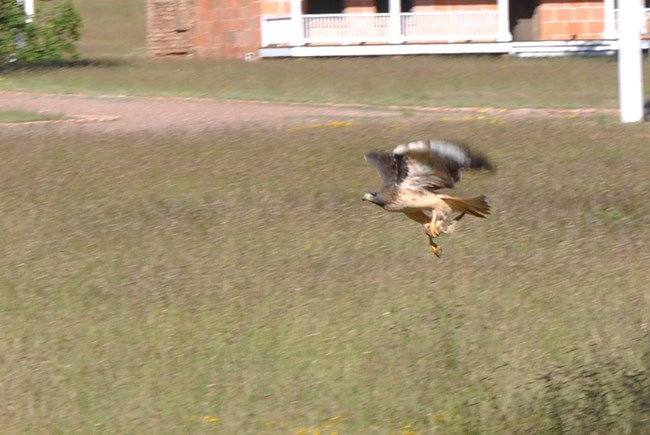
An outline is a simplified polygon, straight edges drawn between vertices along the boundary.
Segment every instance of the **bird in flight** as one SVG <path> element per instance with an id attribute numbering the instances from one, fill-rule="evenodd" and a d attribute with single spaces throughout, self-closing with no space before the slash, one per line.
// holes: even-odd
<path id="1" fill-rule="evenodd" d="M 468 198 L 451 196 L 438 191 L 445 188 L 452 188 L 460 179 L 460 169 L 493 170 L 492 166 L 485 156 L 472 152 L 466 147 L 444 141 L 432 140 L 422 140 L 396 146 L 392 153 L 387 153 L 374 151 L 365 155 L 365 160 L 376 168 L 383 184 L 380 189 L 367 192 L 362 199 L 375 204 L 390 212 L 401 212 L 411 219 L 423 225 L 433 253 L 439 257 L 442 249 L 433 241 L 442 233 L 451 233 L 460 219 L 467 214 L 482 218 L 490 214 L 490 208 L 484 195 Z"/>

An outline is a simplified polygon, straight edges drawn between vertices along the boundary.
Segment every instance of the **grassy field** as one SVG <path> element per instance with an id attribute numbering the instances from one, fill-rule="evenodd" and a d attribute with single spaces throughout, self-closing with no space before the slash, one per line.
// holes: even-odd
<path id="1" fill-rule="evenodd" d="M 526 120 L 492 124 L 485 121 L 415 123 L 407 118 L 400 122 L 344 125 L 319 129 L 229 131 L 190 135 L 185 133 L 104 135 L 46 128 L 0 131 L 0 301 L 0 426 L 8 433 L 276 433 L 280 434 L 553 433 L 644 433 L 650 425 L 650 301 L 646 287 L 650 279 L 649 129 L 646 125 L 623 126 L 607 119 Z M 433 257 L 419 225 L 360 201 L 362 193 L 378 184 L 377 175 L 362 161 L 363 152 L 419 137 L 463 138 L 491 156 L 500 169 L 495 175 L 467 175 L 458 192 L 488 195 L 495 212 L 488 220 L 465 219 L 456 234 L 442 239 L 443 259 Z"/>

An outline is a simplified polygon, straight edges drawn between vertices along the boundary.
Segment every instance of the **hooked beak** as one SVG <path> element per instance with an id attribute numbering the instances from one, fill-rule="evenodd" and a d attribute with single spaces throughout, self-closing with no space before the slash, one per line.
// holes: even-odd
<path id="1" fill-rule="evenodd" d="M 372 202 L 373 196 L 372 194 L 368 192 L 369 193 L 365 193 L 362 198 L 362 201 L 367 201 Z"/>

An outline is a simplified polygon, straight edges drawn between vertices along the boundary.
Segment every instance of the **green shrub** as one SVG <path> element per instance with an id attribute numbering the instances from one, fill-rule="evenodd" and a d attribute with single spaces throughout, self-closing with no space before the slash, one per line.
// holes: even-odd
<path id="1" fill-rule="evenodd" d="M 14 0 L 0 0 L 0 64 L 11 62 L 36 62 L 61 60 L 78 57 L 74 45 L 80 35 L 81 20 L 70 1 L 57 2 L 53 1 L 39 1 L 37 10 L 32 22 L 26 22 L 27 17 L 22 5 L 18 5 Z"/>

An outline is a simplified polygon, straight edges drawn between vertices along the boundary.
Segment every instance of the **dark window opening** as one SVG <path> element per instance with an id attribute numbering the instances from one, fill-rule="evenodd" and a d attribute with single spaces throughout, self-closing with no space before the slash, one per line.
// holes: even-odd
<path id="1" fill-rule="evenodd" d="M 376 8 L 378 13 L 389 13 L 389 0 L 376 0 Z M 412 0 L 401 0 L 401 12 L 410 12 L 412 8 Z"/>
<path id="2" fill-rule="evenodd" d="M 308 0 L 307 5 L 307 14 L 333 14 L 342 13 L 344 8 L 344 0 Z"/>

